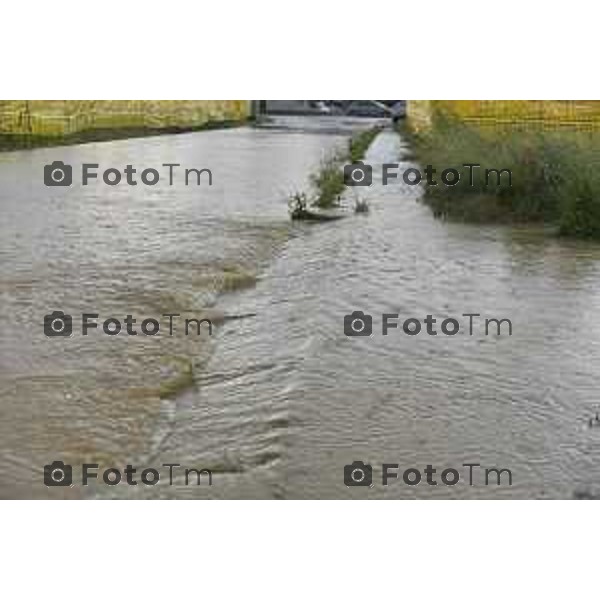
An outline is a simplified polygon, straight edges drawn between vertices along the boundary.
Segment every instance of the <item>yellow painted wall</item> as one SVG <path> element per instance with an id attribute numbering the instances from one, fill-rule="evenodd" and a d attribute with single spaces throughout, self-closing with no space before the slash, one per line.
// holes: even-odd
<path id="1" fill-rule="evenodd" d="M 600 101 L 584 101 L 580 100 L 566 101 L 560 100 L 538 101 L 534 100 L 502 101 L 487 100 L 483 101 L 464 100 L 454 101 L 421 101 L 417 100 L 408 102 L 408 117 L 410 125 L 417 130 L 427 128 L 431 125 L 431 118 L 438 111 L 482 127 L 490 126 L 495 128 L 514 127 L 529 129 L 553 129 L 566 127 L 583 131 L 600 131 Z"/>
<path id="2" fill-rule="evenodd" d="M 249 116 L 250 106 L 249 101 L 140 101 L 136 100 L 120 101 L 95 100 L 83 101 L 26 101 L 0 101 L 0 133 L 59 136 L 91 129 L 145 127 L 155 128 L 200 126 L 215 121 L 243 120 Z"/>

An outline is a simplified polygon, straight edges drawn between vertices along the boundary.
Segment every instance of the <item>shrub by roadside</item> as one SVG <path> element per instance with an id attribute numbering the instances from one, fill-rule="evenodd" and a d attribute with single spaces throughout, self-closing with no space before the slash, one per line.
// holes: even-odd
<path id="1" fill-rule="evenodd" d="M 434 119 L 432 128 L 417 134 L 406 132 L 412 141 L 416 159 L 423 164 L 430 164 L 439 171 L 448 168 L 456 168 L 463 175 L 456 186 L 426 186 L 424 200 L 432 209 L 436 216 L 478 222 L 539 222 L 554 225 L 561 234 L 600 239 L 600 135 L 569 130 L 551 131 L 531 131 L 514 129 L 498 130 L 480 129 L 438 113 Z M 507 169 L 511 172 L 511 185 L 486 184 L 486 177 L 476 177 L 470 186 L 469 170 L 461 166 L 468 163 L 480 164 L 482 168 Z"/>

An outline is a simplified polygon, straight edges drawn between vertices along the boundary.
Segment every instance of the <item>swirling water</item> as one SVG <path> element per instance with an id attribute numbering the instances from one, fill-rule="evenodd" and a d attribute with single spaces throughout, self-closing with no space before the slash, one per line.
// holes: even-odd
<path id="1" fill-rule="evenodd" d="M 567 498 L 578 492 L 600 492 L 600 428 L 587 427 L 588 418 L 599 408 L 595 387 L 600 348 L 597 322 L 600 246 L 561 240 L 527 228 L 464 225 L 437 221 L 419 200 L 420 190 L 395 179 L 383 187 L 377 164 L 399 161 L 409 167 L 401 138 L 389 129 L 379 134 L 366 157 L 374 166 L 374 185 L 347 193 L 348 208 L 354 195 L 370 200 L 370 212 L 325 224 L 290 224 L 285 199 L 294 191 L 308 189 L 310 173 L 362 123 L 298 118 L 279 120 L 267 128 L 247 128 L 0 154 L 0 199 L 3 207 L 0 284 L 2 338 L 0 344 L 0 494 L 5 497 L 394 498 Z M 49 339 L 43 335 L 42 316 L 54 309 L 110 315 L 211 314 L 219 324 L 212 339 L 79 336 Z M 45 188 L 41 182 L 42 165 L 57 159 L 72 163 L 91 162 L 152 166 L 166 161 L 212 168 L 215 184 L 211 189 L 180 186 Z M 41 466 L 56 459 L 116 466 L 174 463 L 213 470 L 213 486 L 176 485 L 48 488 L 42 483 Z M 386 461 L 408 467 L 459 468 L 464 462 L 512 469 L 513 486 L 380 485 L 377 467 Z M 407 336 L 397 329 L 382 337 L 378 320 L 383 312 L 423 319 L 428 313 L 439 319 L 470 313 L 512 320 L 513 336 L 460 333 L 454 336 Z M 375 485 L 370 489 L 345 487 L 342 468 L 357 459 L 374 465 Z M 356 309 L 374 315 L 373 337 L 345 337 L 343 317 Z M 164 384 L 183 378 L 175 393 L 164 394 Z"/>

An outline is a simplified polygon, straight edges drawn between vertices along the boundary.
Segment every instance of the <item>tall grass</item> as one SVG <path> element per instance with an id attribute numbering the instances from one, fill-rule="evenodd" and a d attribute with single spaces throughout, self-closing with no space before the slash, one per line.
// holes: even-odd
<path id="1" fill-rule="evenodd" d="M 337 155 L 322 161 L 318 172 L 311 176 L 311 181 L 317 192 L 317 196 L 312 205 L 322 208 L 328 208 L 334 206 L 341 195 L 344 191 L 345 187 L 343 175 L 341 168 L 343 161 L 343 155 Z"/>
<path id="2" fill-rule="evenodd" d="M 513 129 L 499 130 L 481 129 L 441 115 L 435 115 L 432 128 L 424 133 L 411 134 L 417 160 L 424 165 L 431 164 L 437 171 L 438 186 L 426 186 L 424 199 L 431 207 L 436 215 L 470 221 L 488 221 L 539 222 L 554 225 L 561 234 L 574 236 L 600 238 L 600 135 L 571 130 L 545 131 L 533 131 Z M 510 169 L 512 185 L 507 185 L 507 179 L 499 186 L 493 176 L 486 186 L 485 168 L 490 169 Z M 447 168 L 455 168 L 462 174 L 458 185 L 450 187 L 440 182 L 440 172 Z M 469 185 L 469 170 L 461 165 L 474 162 L 481 165 L 481 169 L 474 169 L 474 185 Z"/>
<path id="3" fill-rule="evenodd" d="M 345 190 L 345 185 L 343 175 L 343 164 L 363 159 L 369 147 L 376 136 L 381 131 L 381 127 L 374 127 L 354 135 L 349 141 L 346 149 L 323 161 L 318 172 L 311 177 L 311 181 L 317 192 L 317 196 L 312 205 L 322 208 L 329 208 L 336 205 L 339 198 Z"/>

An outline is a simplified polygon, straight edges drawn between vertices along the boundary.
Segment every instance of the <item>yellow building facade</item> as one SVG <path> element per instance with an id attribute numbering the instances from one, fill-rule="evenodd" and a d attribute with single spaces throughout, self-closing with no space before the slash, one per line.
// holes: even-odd
<path id="1" fill-rule="evenodd" d="M 583 131 L 597 131 L 600 127 L 600 101 L 568 100 L 526 100 L 504 101 L 485 100 L 481 101 L 467 100 L 445 101 L 427 100 L 408 101 L 407 117 L 412 128 L 416 130 L 426 129 L 431 126 L 435 114 L 440 113 L 483 127 L 491 126 L 497 128 L 507 127 L 512 128 L 517 127 L 527 129 L 553 129 L 566 127 Z"/>
<path id="2" fill-rule="evenodd" d="M 179 127 L 183 128 L 200 127 L 211 122 L 228 121 L 239 121 L 249 117 L 250 102 L 237 100 L 215 101 L 188 100 L 184 101 L 145 101 L 131 100 L 125 101 L 97 100 L 75 101 L 67 100 L 59 101 L 15 100 L 13 101 L 0 101 L 0 134 L 27 134 L 49 136 L 62 136 L 95 129 L 146 128 L 158 128 Z"/>

